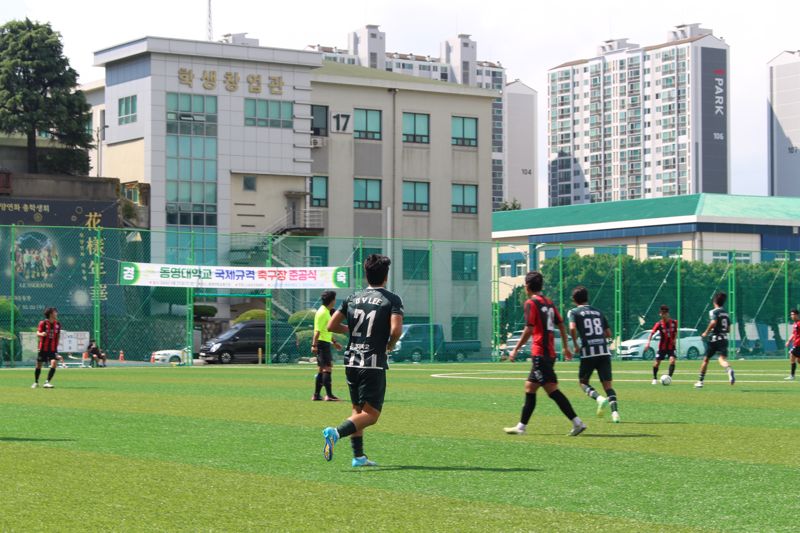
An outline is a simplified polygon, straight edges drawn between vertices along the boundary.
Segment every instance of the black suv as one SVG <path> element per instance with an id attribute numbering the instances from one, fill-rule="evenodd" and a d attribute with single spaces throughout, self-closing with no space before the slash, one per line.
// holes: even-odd
<path id="1" fill-rule="evenodd" d="M 253 320 L 240 323 L 202 345 L 199 351 L 199 357 L 207 362 L 232 363 L 254 363 L 258 361 L 258 349 L 262 350 L 263 358 L 265 354 L 265 321 Z M 296 361 L 299 357 L 299 353 L 293 327 L 287 323 L 272 321 L 271 326 L 271 344 L 272 362 L 278 362 L 283 363 Z"/>

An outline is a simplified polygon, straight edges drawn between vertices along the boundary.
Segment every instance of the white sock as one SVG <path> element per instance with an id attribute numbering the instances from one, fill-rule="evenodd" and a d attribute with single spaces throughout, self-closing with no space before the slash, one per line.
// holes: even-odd
<path id="1" fill-rule="evenodd" d="M 604 402 L 607 399 L 601 395 L 598 395 L 596 401 L 600 403 Z"/>
<path id="2" fill-rule="evenodd" d="M 582 420 L 578 417 L 576 416 L 572 421 L 574 426 L 579 426 L 582 424 Z"/>
<path id="3" fill-rule="evenodd" d="M 526 424 L 524 424 L 520 422 L 520 423 L 517 424 L 517 429 L 523 431 L 526 429 Z"/>

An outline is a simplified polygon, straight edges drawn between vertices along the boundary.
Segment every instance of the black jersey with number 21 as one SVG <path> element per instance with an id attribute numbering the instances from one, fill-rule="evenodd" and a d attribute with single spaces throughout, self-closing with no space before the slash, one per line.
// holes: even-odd
<path id="1" fill-rule="evenodd" d="M 390 337 L 392 315 L 403 315 L 403 305 L 400 297 L 384 288 L 367 288 L 350 296 L 344 300 L 339 310 L 346 317 L 350 335 L 345 357 L 345 367 L 388 369 L 387 348 Z"/>

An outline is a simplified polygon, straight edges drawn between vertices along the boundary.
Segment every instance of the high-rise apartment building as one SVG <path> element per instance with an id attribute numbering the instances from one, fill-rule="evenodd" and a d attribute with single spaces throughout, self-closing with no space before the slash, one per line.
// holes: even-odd
<path id="1" fill-rule="evenodd" d="M 675 27 L 663 43 L 643 47 L 623 39 L 608 40 L 600 45 L 596 57 L 566 62 L 548 72 L 548 177 L 550 206 L 691 194 L 703 192 L 725 193 L 729 192 L 729 130 L 728 45 L 710 30 L 691 23 Z"/>
<path id="2" fill-rule="evenodd" d="M 347 49 L 318 45 L 312 45 L 307 48 L 322 53 L 324 59 L 346 64 L 356 65 L 429 79 L 443 81 L 481 88 L 503 91 L 492 104 L 491 130 L 492 154 L 492 201 L 495 209 L 499 208 L 503 201 L 516 199 L 525 207 L 536 207 L 536 174 L 537 160 L 535 115 L 536 103 L 536 91 L 529 88 L 516 91 L 512 102 L 506 96 L 506 71 L 500 62 L 481 61 L 477 59 L 477 43 L 464 33 L 441 43 L 438 57 L 386 51 L 386 34 L 376 25 L 368 25 L 349 34 Z M 518 117 L 532 117 L 532 121 L 523 120 Z M 508 121 L 512 114 L 516 120 Z M 527 111 L 532 108 L 532 115 Z M 514 140 L 513 146 L 509 141 Z"/>
<path id="3" fill-rule="evenodd" d="M 769 103 L 769 196 L 800 196 L 800 51 L 784 51 L 768 63 L 770 84 Z"/>

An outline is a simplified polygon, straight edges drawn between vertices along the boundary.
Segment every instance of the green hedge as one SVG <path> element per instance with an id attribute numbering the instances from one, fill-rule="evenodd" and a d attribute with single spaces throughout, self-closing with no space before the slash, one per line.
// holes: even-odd
<path id="1" fill-rule="evenodd" d="M 287 319 L 288 323 L 299 330 L 309 329 L 313 329 L 314 325 L 314 318 L 316 311 L 315 309 L 306 309 L 294 313 Z"/>
<path id="2" fill-rule="evenodd" d="M 309 357 L 313 356 L 311 349 L 311 343 L 313 339 L 313 330 L 305 330 L 303 331 L 297 331 L 296 335 L 298 342 L 300 355 Z M 348 336 L 341 334 L 334 334 L 334 338 L 342 345 L 343 349 L 347 344 Z M 333 349 L 334 354 L 341 353 Z"/>

